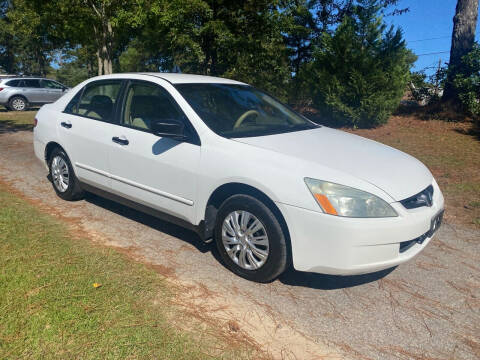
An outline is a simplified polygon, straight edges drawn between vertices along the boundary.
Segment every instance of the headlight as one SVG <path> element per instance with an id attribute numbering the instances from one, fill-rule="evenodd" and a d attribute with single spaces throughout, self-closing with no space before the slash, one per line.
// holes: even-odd
<path id="1" fill-rule="evenodd" d="M 308 178 L 304 179 L 310 191 L 323 211 L 328 214 L 346 217 L 371 218 L 392 217 L 399 216 L 387 202 L 372 194 L 346 186 L 319 180 Z"/>

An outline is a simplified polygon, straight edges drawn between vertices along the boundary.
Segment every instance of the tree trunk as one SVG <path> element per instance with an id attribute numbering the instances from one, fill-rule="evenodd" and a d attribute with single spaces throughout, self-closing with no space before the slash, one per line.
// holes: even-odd
<path id="1" fill-rule="evenodd" d="M 442 99 L 443 102 L 451 102 L 458 103 L 458 95 L 453 83 L 456 75 L 461 69 L 461 61 L 463 56 L 469 53 L 472 49 L 474 44 L 476 27 L 478 14 L 478 0 L 457 0 L 456 13 L 453 19 L 454 26 L 453 29 L 450 56 L 448 74 Z"/>

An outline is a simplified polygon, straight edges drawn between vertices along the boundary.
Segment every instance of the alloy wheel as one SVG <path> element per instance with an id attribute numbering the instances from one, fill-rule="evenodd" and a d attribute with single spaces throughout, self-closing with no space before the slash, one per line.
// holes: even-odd
<path id="1" fill-rule="evenodd" d="M 11 104 L 11 106 L 12 108 L 17 111 L 21 111 L 25 109 L 26 105 L 25 101 L 23 99 L 19 98 L 14 98 Z"/>
<path id="2" fill-rule="evenodd" d="M 56 156 L 52 159 L 51 166 L 52 179 L 56 189 L 62 193 L 68 190 L 69 183 L 69 171 L 68 166 L 65 160 L 60 156 Z"/>

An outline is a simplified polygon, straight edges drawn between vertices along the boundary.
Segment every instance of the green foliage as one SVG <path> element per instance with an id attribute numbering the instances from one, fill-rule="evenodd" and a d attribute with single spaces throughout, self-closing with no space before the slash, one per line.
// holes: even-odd
<path id="1" fill-rule="evenodd" d="M 475 117 L 478 122 L 480 118 L 480 45 L 477 43 L 471 52 L 462 58 L 461 71 L 456 76 L 454 80 L 454 85 L 458 92 L 458 95 L 466 111 Z"/>
<path id="2" fill-rule="evenodd" d="M 409 88 L 413 98 L 422 105 L 432 104 L 440 101 L 446 79 L 447 71 L 447 67 L 439 67 L 432 75 L 428 76 L 422 71 L 410 73 Z"/>
<path id="3" fill-rule="evenodd" d="M 320 110 L 322 117 L 339 125 L 358 127 L 373 127 L 386 123 L 389 117 L 398 106 L 409 78 L 409 70 L 416 57 L 406 48 L 400 29 L 387 28 L 379 15 L 380 8 L 376 0 L 366 0 L 352 10 L 352 15 L 346 17 L 333 34 L 323 33 L 320 46 L 315 49 L 312 62 L 303 67 L 301 76 L 304 82 L 309 84 L 314 106 Z"/>
<path id="4" fill-rule="evenodd" d="M 227 77 L 250 83 L 296 105 L 314 105 L 341 124 L 356 126 L 372 126 L 384 122 L 399 98 L 400 85 L 405 84 L 406 73 L 413 56 L 405 49 L 400 31 L 386 30 L 380 15 L 391 11 L 399 13 L 405 10 L 396 8 L 398 0 L 149 0 L 0 0 L 0 70 L 7 72 L 22 72 L 28 74 L 50 74 L 53 70 L 48 67 L 52 61 L 59 63 L 61 68 L 53 72 L 59 80 L 71 86 L 87 77 L 112 72 L 170 71 L 177 65 L 183 72 Z"/>

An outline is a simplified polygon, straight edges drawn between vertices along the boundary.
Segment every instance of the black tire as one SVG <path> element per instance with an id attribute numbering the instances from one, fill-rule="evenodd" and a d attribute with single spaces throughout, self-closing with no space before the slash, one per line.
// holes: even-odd
<path id="1" fill-rule="evenodd" d="M 9 100 L 8 104 L 8 108 L 13 111 L 24 111 L 28 109 L 28 101 L 22 96 L 14 96 Z"/>
<path id="2" fill-rule="evenodd" d="M 240 194 L 229 198 L 221 205 L 217 215 L 215 230 L 215 239 L 218 250 L 223 261 L 227 268 L 236 274 L 246 279 L 257 282 L 264 283 L 272 281 L 286 270 L 288 255 L 286 238 L 279 221 L 271 210 L 262 202 L 251 196 Z M 247 211 L 256 217 L 262 224 L 266 231 L 268 238 L 269 249 L 267 258 L 264 264 L 259 268 L 255 270 L 249 270 L 245 269 L 232 260 L 228 254 L 222 241 L 222 228 L 225 219 L 234 211 Z"/>
<path id="3" fill-rule="evenodd" d="M 84 195 L 84 192 L 81 188 L 78 180 L 71 165 L 71 163 L 68 157 L 65 152 L 61 148 L 57 147 L 52 152 L 48 160 L 49 172 L 49 176 L 53 187 L 57 195 L 64 200 L 71 201 L 82 199 Z M 65 185 L 67 183 L 66 189 L 63 192 L 56 183 L 54 179 L 55 179 L 54 170 L 52 169 L 52 165 L 56 157 L 62 158 L 68 169 L 68 182 L 64 182 Z"/>

